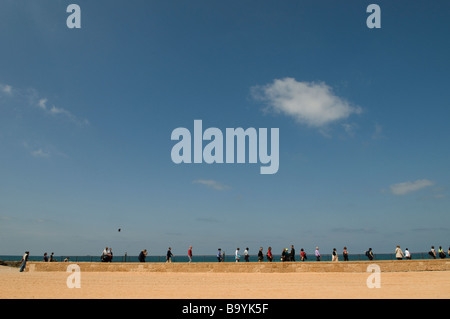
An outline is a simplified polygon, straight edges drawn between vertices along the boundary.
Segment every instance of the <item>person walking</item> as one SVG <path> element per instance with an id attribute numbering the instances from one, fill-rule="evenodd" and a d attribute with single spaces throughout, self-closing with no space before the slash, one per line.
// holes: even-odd
<path id="1" fill-rule="evenodd" d="M 289 255 L 290 261 L 295 262 L 295 250 L 293 245 L 291 245 L 291 249 Z"/>
<path id="2" fill-rule="evenodd" d="M 429 253 L 428 254 L 434 259 L 436 259 L 436 254 L 434 246 L 431 246 L 431 249 Z"/>
<path id="3" fill-rule="evenodd" d="M 402 260 L 404 256 L 404 254 L 400 248 L 400 245 L 397 245 L 395 252 L 397 260 Z"/>
<path id="4" fill-rule="evenodd" d="M 236 262 L 239 262 L 240 260 L 240 251 L 239 253 L 240 248 L 237 248 L 235 252 L 235 258 Z"/>
<path id="5" fill-rule="evenodd" d="M 405 257 L 407 260 L 411 260 L 411 255 L 407 247 L 405 250 Z"/>
<path id="6" fill-rule="evenodd" d="M 193 262 L 192 261 L 192 246 L 190 246 L 188 250 L 189 263 Z"/>
<path id="7" fill-rule="evenodd" d="M 300 256 L 301 260 L 301 261 L 305 261 L 307 258 L 306 254 L 303 248 L 301 248 Z"/>
<path id="8" fill-rule="evenodd" d="M 281 255 L 280 261 L 281 260 L 283 262 L 285 262 L 287 258 L 286 253 L 286 249 L 283 248 Z"/>
<path id="9" fill-rule="evenodd" d="M 249 262 L 249 251 L 248 253 L 249 248 L 247 247 L 244 252 L 244 258 L 246 262 Z"/>
<path id="10" fill-rule="evenodd" d="M 347 247 L 344 247 L 343 254 L 344 261 L 349 261 L 349 255 L 347 249 Z"/>
<path id="11" fill-rule="evenodd" d="M 442 246 L 439 246 L 439 248 L 438 253 L 440 258 L 442 259 L 446 258 L 446 255 L 442 248 Z"/>
<path id="12" fill-rule="evenodd" d="M 29 251 L 26 251 L 23 256 L 21 261 L 22 263 L 22 264 L 19 271 L 22 272 L 26 269 L 26 265 L 29 257 Z"/>
<path id="13" fill-rule="evenodd" d="M 219 248 L 217 254 L 218 263 L 219 262 L 223 261 L 222 260 L 222 255 L 221 248 Z"/>
<path id="14" fill-rule="evenodd" d="M 315 253 L 316 261 L 320 261 L 321 256 L 319 251 L 319 247 L 316 247 Z"/>
<path id="15" fill-rule="evenodd" d="M 101 261 L 104 262 L 109 262 L 111 256 L 109 252 L 109 248 L 107 247 L 106 246 L 102 253 L 101 257 Z"/>
<path id="16" fill-rule="evenodd" d="M 258 254 L 258 262 L 263 262 L 264 257 L 263 252 L 263 247 L 260 247 Z"/>
<path id="17" fill-rule="evenodd" d="M 368 252 L 367 250 L 365 254 L 367 256 L 369 260 L 373 260 L 374 256 L 373 253 L 372 248 L 369 248 Z"/>
<path id="18" fill-rule="evenodd" d="M 272 249 L 269 245 L 268 250 L 266 256 L 268 261 L 271 262 L 272 262 L 273 258 L 272 251 L 271 251 Z"/>
<path id="19" fill-rule="evenodd" d="M 166 263 L 170 263 L 172 262 L 172 258 L 175 257 L 172 252 L 171 249 L 171 247 L 169 247 L 166 255 Z"/>
<path id="20" fill-rule="evenodd" d="M 108 254 L 109 252 L 109 262 L 112 262 L 113 256 L 112 248 L 110 246 L 109 250 Z"/>
<path id="21" fill-rule="evenodd" d="M 141 251 L 138 257 L 139 262 L 145 263 L 146 257 L 148 253 L 146 249 L 145 249 Z"/>
<path id="22" fill-rule="evenodd" d="M 334 248 L 332 254 L 332 260 L 333 262 L 338 261 L 338 255 L 336 249 L 337 248 Z"/>

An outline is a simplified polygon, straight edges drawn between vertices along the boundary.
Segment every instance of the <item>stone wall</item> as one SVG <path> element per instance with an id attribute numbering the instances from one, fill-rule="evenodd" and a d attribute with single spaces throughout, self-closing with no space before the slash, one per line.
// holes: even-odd
<path id="1" fill-rule="evenodd" d="M 380 261 L 316 262 L 287 262 L 283 263 L 279 262 L 274 263 L 262 262 L 264 263 L 253 262 L 247 263 L 243 262 L 237 263 L 131 263 L 106 263 L 80 262 L 76 263 L 82 272 L 220 272 L 257 273 L 279 273 L 302 272 L 366 272 L 369 265 L 375 264 L 380 267 L 381 272 L 433 271 L 450 271 L 450 260 L 424 260 Z M 67 266 L 75 263 L 69 262 L 27 262 L 27 271 L 48 272 L 55 271 L 59 272 L 67 270 Z"/>

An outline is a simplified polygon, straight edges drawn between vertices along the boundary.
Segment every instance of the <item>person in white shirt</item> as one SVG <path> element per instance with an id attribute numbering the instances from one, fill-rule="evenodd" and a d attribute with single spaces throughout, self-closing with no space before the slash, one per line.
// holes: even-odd
<path id="1" fill-rule="evenodd" d="M 409 260 L 411 259 L 411 255 L 407 247 L 405 250 L 405 258 Z"/>
<path id="2" fill-rule="evenodd" d="M 29 251 L 26 251 L 21 261 L 22 262 L 22 266 L 21 266 L 19 271 L 22 272 L 25 270 L 27 261 L 28 261 L 29 255 Z"/>
<path id="3" fill-rule="evenodd" d="M 246 248 L 244 252 L 244 258 L 246 262 L 249 262 L 249 254 L 248 252 L 249 248 Z"/>
<path id="4" fill-rule="evenodd" d="M 239 250 L 241 249 L 237 248 L 235 254 L 236 263 L 237 261 L 238 263 L 240 259 Z"/>

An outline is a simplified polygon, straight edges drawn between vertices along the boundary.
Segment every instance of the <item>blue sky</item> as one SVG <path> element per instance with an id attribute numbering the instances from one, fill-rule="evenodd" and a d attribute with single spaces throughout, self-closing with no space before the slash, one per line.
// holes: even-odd
<path id="1" fill-rule="evenodd" d="M 366 27 L 368 1 L 137 1 L 15 1 L 0 3 L 0 207 L 0 254 L 19 254 L 28 249 L 34 256 L 53 251 L 58 255 L 97 255 L 108 245 L 118 254 L 134 255 L 146 247 L 152 255 L 164 254 L 169 245 L 176 255 L 185 254 L 190 244 L 196 254 L 214 254 L 219 247 L 230 252 L 250 246 L 251 252 L 270 245 L 277 252 L 291 244 L 311 252 L 318 245 L 324 253 L 347 246 L 351 253 L 362 253 L 370 246 L 377 252 L 392 252 L 397 244 L 412 251 L 427 251 L 431 245 L 450 247 L 449 182 L 450 143 L 449 38 L 449 1 L 375 1 L 381 7 L 381 30 Z M 194 119 L 202 119 L 204 128 L 280 128 L 280 170 L 274 175 L 259 175 L 260 164 L 173 164 L 170 155 L 175 142 L 170 139 L 173 129 L 184 126 L 193 132 Z M 81 29 L 68 29 L 66 7 L 73 2 L 81 7 Z"/>

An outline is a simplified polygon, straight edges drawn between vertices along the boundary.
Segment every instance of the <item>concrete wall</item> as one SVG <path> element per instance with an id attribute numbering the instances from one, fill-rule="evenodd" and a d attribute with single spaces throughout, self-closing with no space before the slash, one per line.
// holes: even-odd
<path id="1" fill-rule="evenodd" d="M 173 263 L 169 264 L 165 263 L 108 263 L 78 262 L 77 264 L 82 272 L 220 272 L 259 273 L 278 273 L 301 272 L 366 272 L 369 265 L 375 264 L 380 267 L 381 272 L 429 271 L 450 271 L 450 260 L 424 260 L 380 261 L 318 262 L 287 262 L 283 263 L 279 262 L 274 263 L 262 262 L 264 263 L 253 262 L 247 263 L 243 262 L 237 263 Z M 75 263 L 67 262 L 46 262 L 27 262 L 27 271 L 48 272 L 53 271 L 62 272 L 67 270 L 68 265 Z"/>

